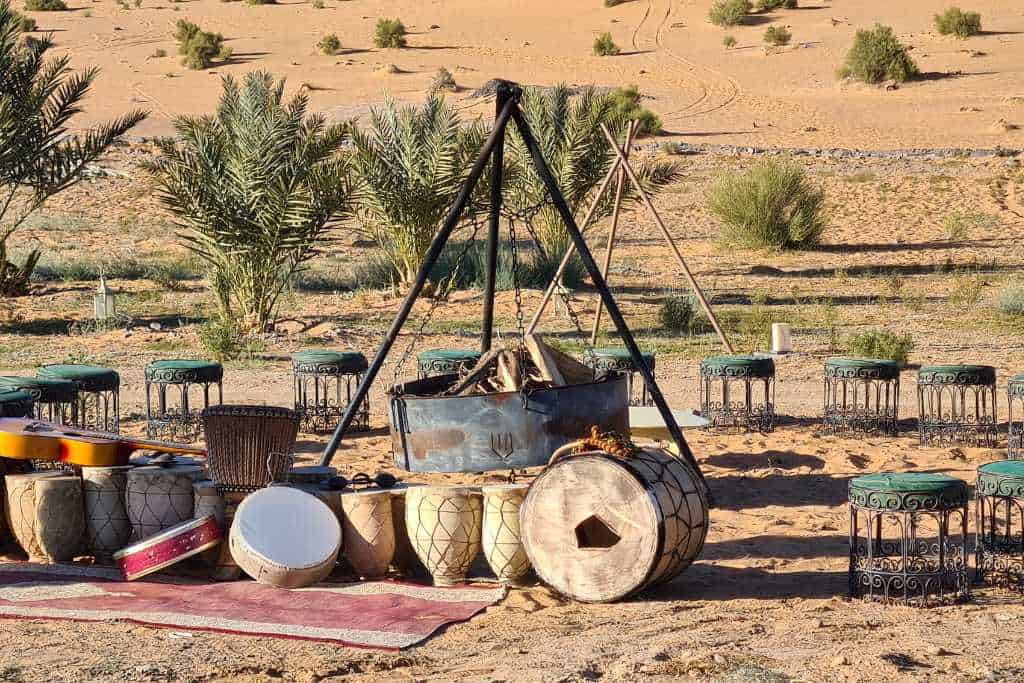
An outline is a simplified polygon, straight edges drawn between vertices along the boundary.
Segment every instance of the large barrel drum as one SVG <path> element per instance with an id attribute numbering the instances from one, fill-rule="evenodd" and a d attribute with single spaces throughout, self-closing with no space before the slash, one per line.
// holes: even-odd
<path id="1" fill-rule="evenodd" d="M 704 544 L 708 526 L 708 504 L 698 479 L 688 466 L 662 449 L 642 448 L 634 457 L 620 458 L 599 450 L 565 457 L 556 461 L 532 483 L 521 510 L 522 543 L 538 577 L 557 591 L 573 599 L 586 602 L 612 602 L 675 578 L 697 558 Z"/>

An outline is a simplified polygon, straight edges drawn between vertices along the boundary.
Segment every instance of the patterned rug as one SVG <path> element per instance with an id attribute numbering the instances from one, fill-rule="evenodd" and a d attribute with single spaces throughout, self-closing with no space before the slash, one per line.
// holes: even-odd
<path id="1" fill-rule="evenodd" d="M 306 639 L 384 650 L 397 650 L 418 644 L 449 624 L 467 620 L 504 597 L 503 587 L 471 587 L 441 588 L 388 581 L 351 584 L 320 584 L 311 588 L 288 590 L 261 585 L 249 580 L 213 583 L 178 577 L 151 576 L 136 582 L 122 582 L 114 569 L 65 565 L 46 565 L 23 562 L 0 562 L 0 618 L 45 619 L 88 621 L 124 620 L 146 625 L 282 638 Z"/>

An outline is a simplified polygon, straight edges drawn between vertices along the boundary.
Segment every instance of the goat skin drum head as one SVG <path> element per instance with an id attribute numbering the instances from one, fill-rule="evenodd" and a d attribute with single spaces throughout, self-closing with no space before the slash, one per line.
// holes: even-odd
<path id="1" fill-rule="evenodd" d="M 334 512 L 324 503 L 314 496 L 296 489 L 281 487 L 272 487 L 259 490 L 246 497 L 236 512 L 232 530 L 250 553 L 275 565 L 295 570 L 300 570 L 320 566 L 337 556 L 341 542 L 341 529 Z"/>

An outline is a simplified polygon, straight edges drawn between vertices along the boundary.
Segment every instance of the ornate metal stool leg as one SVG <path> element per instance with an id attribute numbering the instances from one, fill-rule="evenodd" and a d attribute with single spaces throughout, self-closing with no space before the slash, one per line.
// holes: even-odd
<path id="1" fill-rule="evenodd" d="M 918 374 L 919 439 L 922 444 L 944 444 L 994 447 L 998 434 L 996 391 L 996 373 L 994 367 L 979 365 L 941 365 L 921 367 Z"/>
<path id="2" fill-rule="evenodd" d="M 979 581 L 1009 588 L 1024 593 L 1024 460 L 1005 460 L 979 466 L 976 490 L 976 574 Z"/>

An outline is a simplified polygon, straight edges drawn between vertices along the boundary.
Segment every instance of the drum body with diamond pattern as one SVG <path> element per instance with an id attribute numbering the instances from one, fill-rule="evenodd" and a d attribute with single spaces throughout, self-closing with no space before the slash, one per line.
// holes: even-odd
<path id="1" fill-rule="evenodd" d="M 83 492 L 85 509 L 86 537 L 88 548 L 98 562 L 109 563 L 114 553 L 127 545 L 131 537 L 132 528 L 125 506 L 125 496 L 128 474 L 132 466 L 116 466 L 112 467 L 82 467 Z"/>
<path id="2" fill-rule="evenodd" d="M 150 537 L 192 518 L 194 513 L 194 500 L 193 483 L 203 477 L 203 469 L 200 465 L 183 464 L 173 464 L 168 466 L 150 465 L 134 468 L 128 473 L 126 489 L 126 510 L 132 526 L 132 541 L 136 542 Z"/>
<path id="3" fill-rule="evenodd" d="M 469 487 L 439 486 L 410 487 L 405 493 L 405 511 L 408 536 L 417 555 L 438 586 L 452 585 L 464 581 L 471 565 L 481 548 L 482 505 L 480 492 Z"/>

